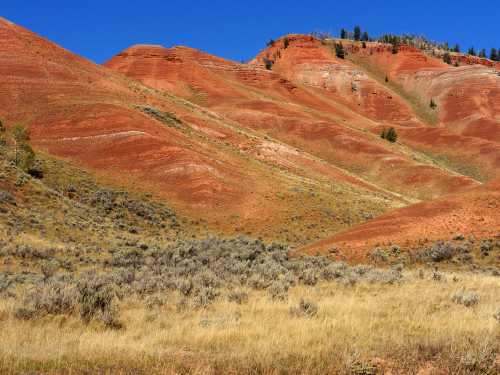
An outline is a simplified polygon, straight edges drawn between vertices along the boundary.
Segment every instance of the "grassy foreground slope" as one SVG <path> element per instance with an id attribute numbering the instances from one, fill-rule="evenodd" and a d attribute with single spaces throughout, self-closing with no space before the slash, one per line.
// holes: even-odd
<path id="1" fill-rule="evenodd" d="M 0 371 L 8 373 L 37 372 L 51 374 L 66 372 L 76 373 L 201 374 L 237 373 L 252 374 L 298 373 L 305 374 L 372 374 L 393 373 L 402 374 L 435 373 L 464 374 L 469 373 L 498 374 L 498 333 L 499 327 L 498 293 L 500 288 L 498 277 L 456 274 L 446 275 L 447 281 L 434 281 L 428 272 L 422 279 L 410 274 L 401 285 L 360 284 L 353 286 L 323 282 L 314 287 L 301 286 L 293 288 L 286 300 L 272 300 L 267 293 L 258 291 L 249 293 L 249 301 L 240 304 L 221 298 L 208 309 L 185 310 L 177 308 L 180 298 L 169 294 L 164 305 L 148 307 L 136 300 L 126 299 L 120 305 L 127 306 L 122 315 L 124 330 L 105 330 L 95 323 L 85 327 L 76 316 L 49 316 L 37 321 L 21 321 L 11 317 L 12 302 L 0 300 L 0 326 L 2 333 L 0 340 Z M 468 307 L 454 301 L 464 288 L 473 296 L 479 296 L 479 304 Z M 304 295 L 317 309 L 298 307 Z"/>

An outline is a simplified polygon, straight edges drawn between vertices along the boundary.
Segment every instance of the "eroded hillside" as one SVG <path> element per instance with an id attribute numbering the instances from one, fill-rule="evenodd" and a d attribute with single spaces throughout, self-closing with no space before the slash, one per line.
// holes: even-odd
<path id="1" fill-rule="evenodd" d="M 491 66 L 476 65 L 453 67 L 411 48 L 401 47 L 395 55 L 386 44 L 367 43 L 367 49 L 345 40 L 346 59 L 337 58 L 333 47 L 336 42 L 303 35 L 291 35 L 277 40 L 248 64 L 235 63 L 188 47 L 166 48 L 154 45 L 137 45 L 127 49 L 102 66 L 95 65 L 8 21 L 0 20 L 0 114 L 7 124 L 21 122 L 29 126 L 34 146 L 84 169 L 98 178 L 127 190 L 152 193 L 179 214 L 204 223 L 209 230 L 229 234 L 242 234 L 280 240 L 295 245 L 304 244 L 347 229 L 395 209 L 433 199 L 445 200 L 452 194 L 467 202 L 469 191 L 495 192 L 497 188 L 480 188 L 480 184 L 497 179 L 500 168 L 500 144 L 498 140 L 500 79 Z M 500 228 L 494 207 L 486 206 L 481 213 L 492 232 Z M 394 126 L 399 136 L 395 144 L 379 138 L 380 131 Z M 480 218 L 471 215 L 469 228 Z M 437 103 L 437 108 L 428 107 L 431 99 Z"/>
<path id="2" fill-rule="evenodd" d="M 128 190 L 152 192 L 159 199 L 165 200 L 175 211 L 197 220 L 204 219 L 213 230 L 225 233 L 242 233 L 286 240 L 292 243 L 306 242 L 405 204 L 405 199 L 361 179 L 308 153 L 241 126 L 225 116 L 186 100 L 169 92 L 156 90 L 104 67 L 97 66 L 4 19 L 0 24 L 2 72 L 0 81 L 1 99 L 1 115 L 8 127 L 17 122 L 29 125 L 33 146 L 92 172 L 96 176 Z M 265 70 L 253 69 L 259 74 L 269 75 Z"/>

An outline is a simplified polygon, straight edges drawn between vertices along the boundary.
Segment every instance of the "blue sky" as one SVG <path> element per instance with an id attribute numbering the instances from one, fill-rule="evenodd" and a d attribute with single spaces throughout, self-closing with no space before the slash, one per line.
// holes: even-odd
<path id="1" fill-rule="evenodd" d="M 372 36 L 384 33 L 409 33 L 422 34 L 433 40 L 460 44 L 462 51 L 473 45 L 476 50 L 486 47 L 488 54 L 491 47 L 500 48 L 500 8 L 497 1 L 456 1 L 424 0 L 410 2 L 402 1 L 259 1 L 218 0 L 204 1 L 147 1 L 118 1 L 36 0 L 12 1 L 4 0 L 0 10 L 0 15 L 45 37 L 72 51 L 99 63 L 103 62 L 130 45 L 141 43 L 161 44 L 165 46 L 184 45 L 201 49 L 210 53 L 234 60 L 248 60 L 258 53 L 270 38 L 276 38 L 287 33 L 308 33 L 315 30 L 329 31 L 337 35 L 341 27 L 352 29 L 357 23 Z"/>

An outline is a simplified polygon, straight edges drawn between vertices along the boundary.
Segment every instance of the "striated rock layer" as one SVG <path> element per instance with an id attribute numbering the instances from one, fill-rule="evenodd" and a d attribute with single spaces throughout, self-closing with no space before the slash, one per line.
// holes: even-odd
<path id="1" fill-rule="evenodd" d="M 394 55 L 386 46 L 370 42 L 366 49 L 346 41 L 347 59 L 336 58 L 331 43 L 302 35 L 290 35 L 265 49 L 249 65 L 233 62 L 187 47 L 166 48 L 154 45 L 136 45 L 125 50 L 102 66 L 96 65 L 4 19 L 0 19 L 0 116 L 9 125 L 19 121 L 30 127 L 33 144 L 38 149 L 68 160 L 124 188 L 153 192 L 181 213 L 206 224 L 208 229 L 230 234 L 241 233 L 286 241 L 297 245 L 323 238 L 359 224 L 377 226 L 377 219 L 364 223 L 374 217 L 403 206 L 410 206 L 384 218 L 384 226 L 424 204 L 434 205 L 449 199 L 474 206 L 476 196 L 493 196 L 497 185 L 480 185 L 500 177 L 500 163 L 498 79 L 491 67 L 475 65 L 454 68 L 411 48 L 403 47 Z M 487 230 L 500 227 L 491 207 L 477 203 L 482 213 L 481 217 L 470 207 L 467 226 L 474 229 L 482 218 Z M 378 137 L 381 130 L 391 126 L 399 133 L 398 143 L 392 144 Z M 432 229 L 445 234 L 445 228 L 422 221 L 420 235 Z M 437 102 L 437 110 L 428 109 L 428 102 L 432 98 Z M 266 69 L 266 60 L 272 60 L 272 70 Z M 430 211 L 439 223 L 438 209 Z"/>

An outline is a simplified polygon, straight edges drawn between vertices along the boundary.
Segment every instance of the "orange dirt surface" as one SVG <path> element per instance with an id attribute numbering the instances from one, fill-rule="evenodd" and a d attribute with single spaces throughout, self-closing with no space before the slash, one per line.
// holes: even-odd
<path id="1" fill-rule="evenodd" d="M 438 57 L 434 57 L 412 47 L 400 46 L 396 55 L 391 52 L 392 46 L 378 43 L 367 43 L 367 48 L 362 49 L 360 43 L 343 40 L 343 44 L 348 52 L 348 60 L 369 76 L 373 77 L 400 96 L 413 107 L 420 120 L 420 125 L 397 128 L 401 141 L 418 151 L 447 162 L 441 165 L 459 172 L 480 180 L 485 181 L 500 177 L 499 171 L 500 147 L 499 143 L 500 84 L 499 65 L 493 66 L 493 62 L 475 57 L 452 54 L 455 58 L 465 60 L 464 64 L 458 67 L 447 65 Z M 438 105 L 433 111 L 430 107 L 431 99 Z M 380 132 L 383 127 L 379 126 L 371 129 L 372 132 Z M 435 123 L 428 124 L 429 117 L 435 117 Z M 384 77 L 388 77 L 388 82 L 384 82 Z M 463 166 L 457 169 L 457 165 Z"/>
<path id="2" fill-rule="evenodd" d="M 130 47 L 100 66 L 82 58 L 19 26 L 0 18 L 0 117 L 9 125 L 19 121 L 29 126 L 35 148 L 65 159 L 125 188 L 152 192 L 181 213 L 195 219 L 201 218 L 217 231 L 276 238 L 295 244 L 319 239 L 394 209 L 420 201 L 464 195 L 479 188 L 482 182 L 498 178 L 500 164 L 498 78 L 491 73 L 491 67 L 473 65 L 455 68 L 411 48 L 403 48 L 394 56 L 383 44 L 371 43 L 363 51 L 354 44 L 345 43 L 350 55 L 362 59 L 337 59 L 330 46 L 310 36 L 290 35 L 287 49 L 282 37 L 247 64 L 232 62 L 189 47 L 166 48 L 156 45 L 138 45 Z M 438 104 L 438 124 L 427 124 L 403 89 L 435 98 Z M 400 136 L 396 145 L 379 138 L 381 129 L 394 126 Z M 400 86 L 392 86 L 368 69 L 366 63 L 384 71 Z M 272 70 L 265 69 L 264 57 L 274 60 Z"/>
<path id="3" fill-rule="evenodd" d="M 264 58 L 274 61 L 273 70 L 290 80 L 311 87 L 322 88 L 329 97 L 343 104 L 351 110 L 373 120 L 380 121 L 388 121 L 410 126 L 419 124 L 415 119 L 410 107 L 406 103 L 369 76 L 353 64 L 346 60 L 337 58 L 330 47 L 324 45 L 314 37 L 302 35 L 287 35 L 289 45 L 285 48 L 284 42 L 285 38 L 281 38 L 272 46 L 261 52 L 250 64 L 258 66 L 264 66 Z"/>
<path id="4" fill-rule="evenodd" d="M 415 199 L 427 199 L 475 185 L 474 181 L 466 177 L 452 175 L 432 165 L 422 165 L 377 138 L 349 127 L 345 123 L 368 123 L 375 126 L 385 123 L 397 123 L 403 126 L 414 126 L 418 124 L 409 106 L 354 66 L 339 62 L 316 39 L 306 36 L 289 36 L 290 45 L 284 49 L 283 39 L 276 42 L 275 46 L 263 52 L 248 65 L 223 60 L 200 51 L 184 47 L 164 48 L 160 46 L 134 46 L 115 56 L 105 65 L 140 81 L 149 86 L 163 90 L 168 90 L 188 100 L 194 101 L 236 124 L 273 138 L 322 160 L 337 170 L 337 178 L 364 186 L 372 185 Z M 279 55 L 272 71 L 266 70 L 261 62 L 263 56 L 268 54 Z M 328 81 L 323 78 L 329 68 L 335 78 L 338 70 L 343 72 L 341 78 Z M 359 93 L 352 94 L 351 85 L 354 81 L 359 87 Z M 426 174 L 426 179 L 417 178 L 424 170 Z M 351 175 L 358 175 L 362 180 L 356 182 Z M 385 168 L 389 160 L 391 164 L 390 171 Z"/>
<path id="5" fill-rule="evenodd" d="M 211 151 L 203 151 L 196 147 L 196 142 L 187 138 L 178 130 L 162 125 L 134 108 L 133 104 L 155 102 L 155 97 L 145 98 L 144 90 L 120 75 L 80 58 L 41 38 L 4 20 L 0 25 L 0 78 L 2 116 L 8 120 L 24 122 L 29 125 L 34 144 L 57 156 L 68 157 L 95 169 L 135 175 L 142 180 L 145 176 L 153 183 L 158 183 L 161 190 L 186 196 L 190 201 L 230 199 L 229 189 L 221 180 L 226 177 L 238 181 L 239 176 L 207 156 Z M 161 103 L 162 107 L 174 108 L 171 103 Z M 173 184 L 179 187 L 177 192 L 170 188 Z"/>
<path id="6" fill-rule="evenodd" d="M 376 216 L 389 208 L 405 204 L 403 199 L 306 153 L 249 131 L 207 107 L 201 107 L 195 102 L 182 99 L 182 90 L 157 90 L 105 67 L 99 66 L 73 54 L 25 29 L 0 18 L 0 116 L 9 127 L 18 121 L 29 127 L 33 144 L 37 149 L 65 159 L 125 188 L 152 192 L 182 214 L 207 222 L 210 228 L 228 233 L 247 233 L 272 238 L 298 216 L 302 218 L 299 223 L 317 223 L 305 231 L 302 237 L 318 238 L 333 230 L 364 220 L 350 205 L 351 200 Z M 286 94 L 289 83 L 275 75 L 268 81 L 269 72 L 257 69 L 255 85 L 274 85 Z M 179 123 L 163 121 L 144 112 L 145 106 L 177 119 Z M 256 96 L 238 87 L 228 94 L 228 89 L 220 83 L 225 98 L 229 94 L 237 98 Z M 332 186 L 345 192 L 346 202 L 336 202 Z M 180 53 L 203 60 L 195 50 L 180 48 Z M 336 208 L 338 216 L 332 220 L 322 211 Z M 254 77 L 252 67 L 247 75 L 234 71 L 242 80 Z M 235 65 L 216 58 L 224 66 Z M 290 241 L 299 241 L 298 237 L 290 235 Z M 204 83 L 204 75 L 197 79 Z"/>
<path id="7" fill-rule="evenodd" d="M 374 247 L 396 244 L 408 247 L 413 247 L 428 241 L 449 240 L 455 235 L 460 234 L 482 238 L 496 236 L 500 231 L 500 181 L 497 180 L 463 193 L 451 195 L 430 201 L 412 205 L 381 216 L 373 220 L 303 248 L 299 250 L 313 254 L 317 252 L 324 253 L 335 247 L 342 249 L 342 253 L 351 258 L 359 260 L 367 257 Z"/>
<path id="8" fill-rule="evenodd" d="M 402 46 L 397 54 L 392 54 L 389 48 L 370 47 L 362 52 L 353 51 L 353 54 L 372 65 L 392 79 L 399 83 L 409 92 L 418 93 L 427 104 L 431 98 L 436 102 L 439 123 L 454 133 L 468 135 L 492 141 L 499 142 L 500 133 L 496 127 L 499 123 L 498 116 L 500 109 L 500 63 L 472 56 L 452 54 L 452 59 L 459 61 L 461 65 L 457 67 L 448 65 L 438 58 L 426 55 L 422 51 Z"/>

